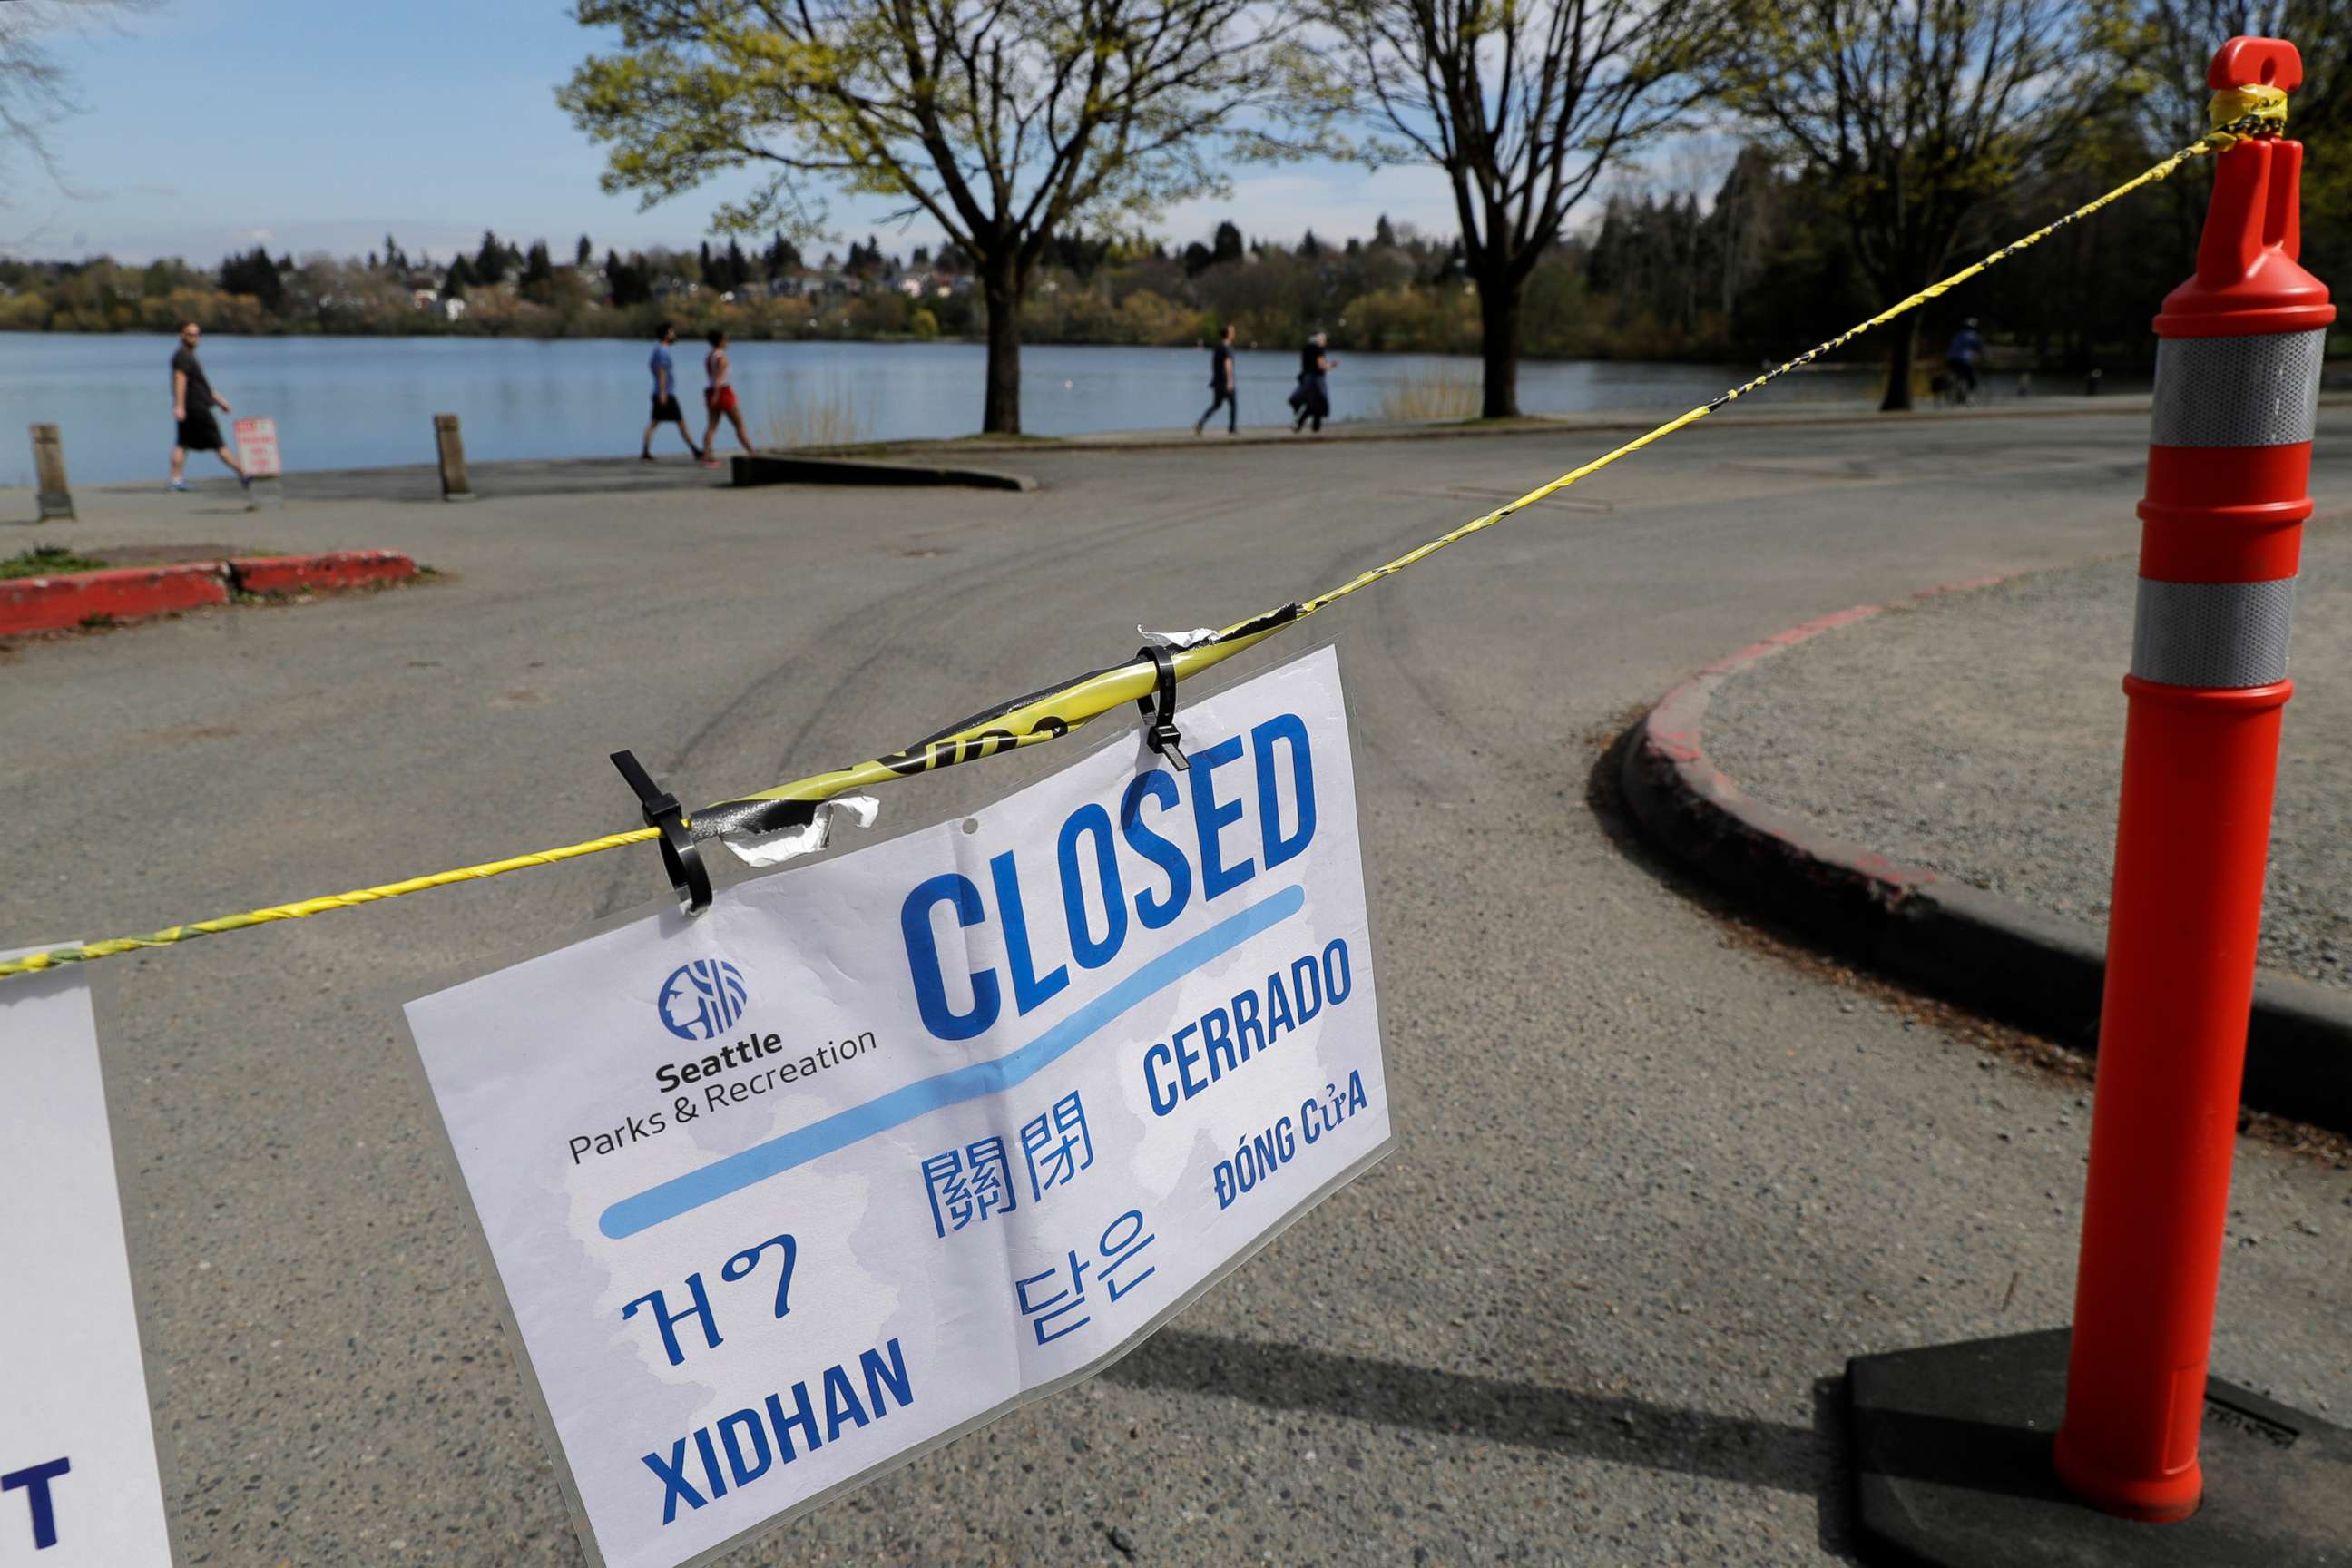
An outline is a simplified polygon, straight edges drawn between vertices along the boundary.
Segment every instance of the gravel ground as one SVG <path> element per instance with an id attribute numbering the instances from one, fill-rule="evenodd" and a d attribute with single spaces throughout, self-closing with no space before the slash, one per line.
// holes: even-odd
<path id="1" fill-rule="evenodd" d="M 1710 710 L 1706 743 L 1717 766 L 1757 799 L 1808 815 L 1838 837 L 2059 914 L 2102 924 L 2107 914 L 2126 704 L 2117 685 L 2131 647 L 2135 563 L 2128 556 L 2024 576 L 1989 589 L 1936 596 L 1811 640 L 1726 684 Z M 2286 711 L 2261 945 L 2262 963 L 2331 986 L 2352 986 L 2352 522 L 2336 521 L 2306 531 L 2293 649 L 2295 694 Z"/>

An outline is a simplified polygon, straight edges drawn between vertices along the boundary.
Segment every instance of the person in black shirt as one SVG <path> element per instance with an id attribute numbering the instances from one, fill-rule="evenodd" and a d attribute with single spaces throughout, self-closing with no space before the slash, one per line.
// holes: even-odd
<path id="1" fill-rule="evenodd" d="M 1289 402 L 1296 414 L 1294 432 L 1309 426 L 1318 434 L 1324 419 L 1331 414 L 1327 373 L 1339 363 L 1326 353 L 1326 334 L 1316 331 L 1302 351 L 1302 370 Z"/>
<path id="2" fill-rule="evenodd" d="M 202 329 L 192 321 L 180 327 L 179 345 L 171 361 L 172 406 L 176 427 L 175 443 L 171 454 L 170 489 L 182 491 L 190 488 L 183 475 L 188 451 L 214 451 L 246 487 L 251 482 L 236 460 L 226 451 L 214 408 L 231 413 L 231 405 L 214 392 L 196 354 Z"/>
<path id="3" fill-rule="evenodd" d="M 1236 390 L 1236 374 L 1234 344 L 1234 328 L 1229 322 L 1223 327 L 1220 339 L 1212 351 L 1211 387 L 1213 402 L 1195 424 L 1195 436 L 1202 434 L 1206 422 L 1222 406 L 1227 410 L 1229 435 L 1237 435 L 1238 406 Z"/>

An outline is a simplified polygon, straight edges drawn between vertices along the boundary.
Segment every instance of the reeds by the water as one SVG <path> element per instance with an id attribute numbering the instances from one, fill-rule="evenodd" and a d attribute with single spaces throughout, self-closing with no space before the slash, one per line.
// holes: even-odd
<path id="1" fill-rule="evenodd" d="M 1380 407 L 1381 419 L 1395 422 L 1413 422 L 1467 419 L 1476 416 L 1482 407 L 1482 385 L 1476 370 L 1465 367 L 1443 366 L 1405 372 L 1383 389 Z"/>

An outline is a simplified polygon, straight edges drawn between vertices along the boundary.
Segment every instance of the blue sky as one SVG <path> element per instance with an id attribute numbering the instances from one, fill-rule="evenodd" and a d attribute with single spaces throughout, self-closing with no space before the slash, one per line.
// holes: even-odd
<path id="1" fill-rule="evenodd" d="M 549 237 L 562 253 L 583 231 L 602 248 L 698 241 L 724 187 L 712 185 L 641 213 L 633 196 L 607 196 L 596 187 L 602 157 L 554 104 L 552 89 L 599 40 L 549 0 L 410 0 L 390 6 L 341 0 L 163 0 L 156 9 L 55 46 L 84 110 L 53 128 L 58 181 L 25 158 L 12 163 L 0 215 L 0 245 L 18 254 L 72 256 L 105 251 L 130 261 L 179 254 L 204 264 L 257 240 L 278 251 L 365 252 L 389 229 L 410 253 L 473 245 L 486 225 L 515 238 Z M 1320 162 L 1243 172 L 1231 199 L 1192 203 L 1166 214 L 1155 230 L 1179 241 L 1203 237 L 1227 215 L 1251 235 L 1293 240 L 1308 226 L 1328 237 L 1369 232 L 1378 213 L 1450 235 L 1453 211 L 1441 174 L 1417 166 L 1377 173 Z M 927 222 L 900 232 L 878 224 L 884 205 L 833 205 L 845 237 L 875 230 L 893 251 L 938 237 Z"/>

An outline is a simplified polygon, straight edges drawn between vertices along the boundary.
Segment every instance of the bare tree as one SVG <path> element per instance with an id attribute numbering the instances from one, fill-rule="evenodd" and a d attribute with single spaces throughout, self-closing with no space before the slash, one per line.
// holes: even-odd
<path id="1" fill-rule="evenodd" d="M 1576 207 L 1624 150 L 1670 123 L 1698 94 L 1696 76 L 1718 9 L 1714 0 L 1326 0 L 1322 19 L 1344 40 L 1359 108 L 1381 131 L 1366 151 L 1374 161 L 1418 155 L 1445 171 L 1452 187 L 1467 270 L 1481 297 L 1485 417 L 1516 416 L 1520 310 L 1526 282 Z"/>
<path id="2" fill-rule="evenodd" d="M 558 95 L 578 125 L 611 148 L 605 188 L 640 192 L 647 206 L 730 168 L 763 168 L 771 176 L 754 195 L 720 209 L 720 227 L 763 233 L 786 214 L 802 235 L 821 233 L 824 191 L 904 198 L 903 217 L 928 214 L 972 259 L 987 307 L 988 360 L 982 429 L 1019 432 L 1019 313 L 1035 268 L 1055 236 L 1078 226 L 1138 223 L 1166 202 L 1224 191 L 1231 161 L 1289 150 L 1279 132 L 1313 104 L 1298 89 L 1316 68 L 1285 10 L 1244 0 L 579 0 L 582 24 L 619 29 L 619 51 L 588 58 Z"/>
<path id="3" fill-rule="evenodd" d="M 0 175 L 5 175 L 5 156 L 11 148 L 28 153 L 56 176 L 47 133 L 58 121 L 76 110 L 67 71 L 56 59 L 50 45 L 61 35 L 83 33 L 120 19 L 127 13 L 147 8 L 152 0 L 0 0 Z M 11 181 L 0 177 L 0 205 L 5 205 Z"/>
<path id="4" fill-rule="evenodd" d="M 2078 26 L 2096 20 L 2103 8 L 2056 0 L 1748 0 L 1722 87 L 1727 102 L 1827 177 L 1840 201 L 1863 272 L 1886 300 L 1909 295 L 1944 270 L 1979 209 L 2061 140 L 2052 133 L 2076 100 L 2058 68 Z M 1913 314 L 1890 331 L 1885 410 L 1909 409 L 1918 319 Z"/>

